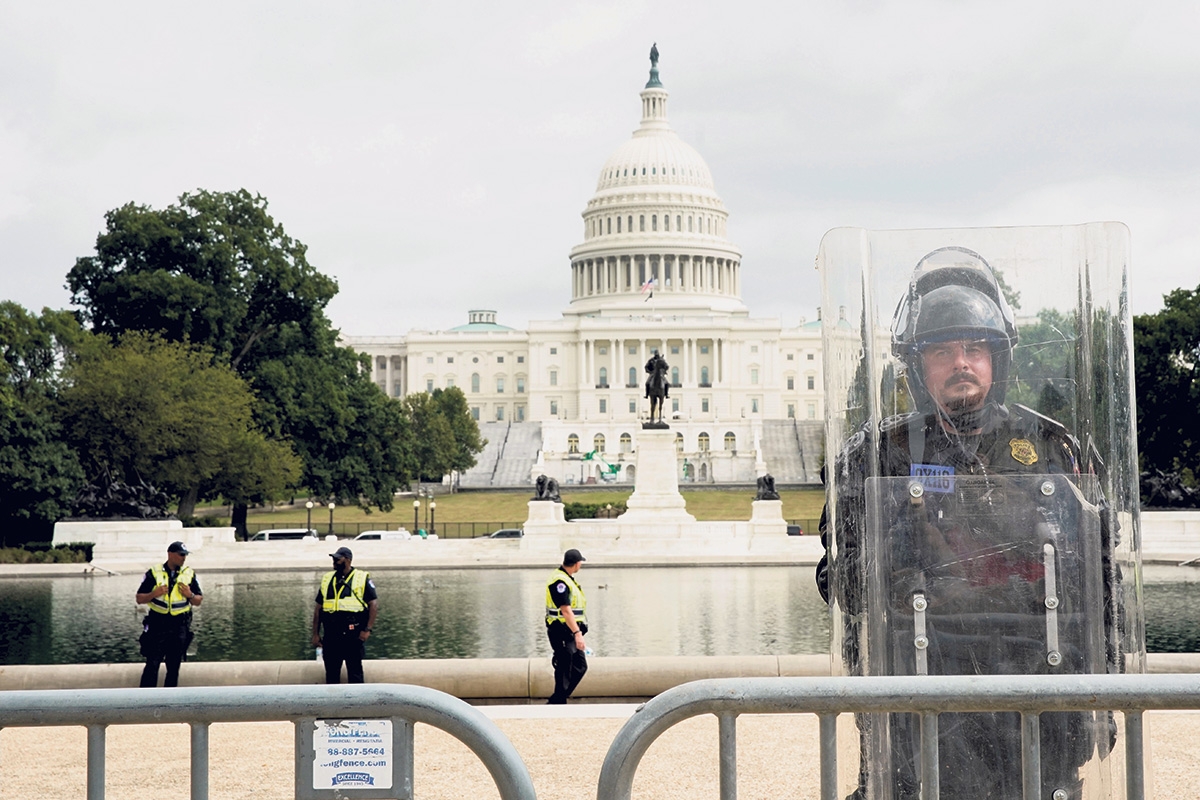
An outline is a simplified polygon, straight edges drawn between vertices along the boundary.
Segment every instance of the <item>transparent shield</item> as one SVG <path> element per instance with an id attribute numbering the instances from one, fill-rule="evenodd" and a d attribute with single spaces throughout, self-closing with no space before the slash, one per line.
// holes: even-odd
<path id="1" fill-rule="evenodd" d="M 879 675 L 1057 675 L 1106 673 L 1112 658 L 1106 646 L 1108 592 L 1116 585 L 1104 558 L 1107 531 L 1103 503 L 1094 476 L 1026 473 L 1004 475 L 918 474 L 907 477 L 868 479 L 866 486 L 866 529 L 861 568 L 867 586 L 861 636 L 866 673 Z M 1017 713 L 942 714 L 938 737 L 941 797 L 1011 798 L 1021 796 L 1021 722 Z M 1104 765 L 1089 763 L 1111 751 L 1108 713 L 1044 713 L 1041 718 L 1043 796 L 1084 797 L 1086 776 L 1098 774 Z M 873 715 L 863 721 L 869 736 L 869 798 L 915 797 L 920 787 L 921 741 L 919 718 L 912 715 Z"/>
<path id="2" fill-rule="evenodd" d="M 835 670 L 852 675 L 1048 673 L 1046 597 L 1036 627 L 1025 603 L 1044 591 L 1046 564 L 1052 562 L 1077 611 L 1054 613 L 1060 639 L 1058 669 L 1074 672 L 1145 671 L 1140 573 L 1136 455 L 1132 374 L 1132 325 L 1127 303 L 1129 231 L 1117 222 L 1064 227 L 895 231 L 836 229 L 825 235 L 818 258 L 823 287 L 822 314 L 827 415 L 826 532 Z M 979 556 L 935 560 L 937 537 L 922 539 L 923 551 L 904 551 L 892 535 L 916 535 L 897 520 L 912 479 L 919 479 L 925 508 L 969 522 L 941 544 L 943 557 L 979 545 Z M 917 735 L 894 718 L 885 726 L 860 724 L 863 734 L 860 786 L 874 773 L 876 797 L 906 797 L 896 771 L 894 737 Z M 1072 550 L 1037 555 L 1049 543 L 1046 504 L 1036 504 L 1039 481 L 1052 483 L 1056 499 L 1073 498 L 1073 505 L 1051 506 Z M 916 615 L 912 592 L 932 579 L 942 608 L 955 613 Z M 929 648 L 918 654 L 913 645 L 917 620 L 925 620 Z M 985 619 L 992 632 L 986 645 L 970 632 Z M 1029 571 L 1001 578 L 1015 556 Z M 989 723 L 980 727 L 1002 738 L 1012 729 Z M 982 768 L 959 747 L 965 769 Z M 998 570 L 993 584 L 978 571 Z M 937 490 L 950 484 L 966 496 Z"/>

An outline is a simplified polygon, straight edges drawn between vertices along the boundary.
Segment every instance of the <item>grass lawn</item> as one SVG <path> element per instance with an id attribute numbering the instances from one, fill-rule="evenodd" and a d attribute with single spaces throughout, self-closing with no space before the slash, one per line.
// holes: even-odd
<path id="1" fill-rule="evenodd" d="M 499 492 L 471 491 L 436 496 L 436 514 L 438 522 L 501 522 L 522 524 L 528 517 L 528 502 L 532 496 L 531 492 Z M 744 488 L 729 491 L 680 491 L 687 505 L 687 511 L 699 520 L 749 520 L 754 489 Z M 399 496 L 392 512 L 365 512 L 353 506 L 339 507 L 334 510 L 334 523 L 373 523 L 382 527 L 411 526 L 413 521 L 412 496 Z M 816 487 L 810 489 L 788 489 L 780 492 L 784 519 L 815 520 L 819 518 L 824 499 L 823 489 Z M 301 502 L 300 507 L 277 507 L 273 509 L 251 509 L 249 521 L 256 523 L 268 522 L 281 527 L 303 527 L 307 513 Z M 561 491 L 563 502 L 608 503 L 623 503 L 633 492 L 629 490 L 582 492 Z M 319 507 L 313 510 L 312 519 L 316 528 L 329 522 L 328 509 Z"/>

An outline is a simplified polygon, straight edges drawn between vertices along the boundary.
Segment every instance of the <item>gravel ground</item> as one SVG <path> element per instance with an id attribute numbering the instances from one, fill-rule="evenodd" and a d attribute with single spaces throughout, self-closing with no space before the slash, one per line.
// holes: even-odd
<path id="1" fill-rule="evenodd" d="M 539 706 L 483 707 L 517 748 L 529 770 L 539 798 L 595 798 L 599 774 L 607 749 L 633 707 L 577 705 L 558 710 Z M 738 720 L 738 798 L 818 798 L 817 720 L 810 715 L 741 716 Z M 210 796 L 214 798 L 267 798 L 282 800 L 293 797 L 293 726 L 289 723 L 214 724 L 210 730 Z M 86 793 L 86 730 L 77 728 L 11 728 L 0 730 L 0 800 L 83 798 Z M 109 727 L 106 748 L 108 768 L 106 799 L 143 800 L 149 797 L 186 799 L 189 795 L 189 735 L 185 725 Z M 649 748 L 637 773 L 633 797 L 661 800 L 718 796 L 717 721 L 712 716 L 693 718 L 672 728 Z M 467 748 L 441 731 L 422 725 L 416 729 L 416 798 L 494 798 L 499 796 L 485 769 Z M 1200 771 L 1193 748 L 1200 737 L 1200 712 L 1159 712 L 1146 715 L 1151 744 L 1150 797 L 1200 797 Z M 1114 797 L 1123 797 L 1123 765 L 1119 746 L 1113 766 Z"/>

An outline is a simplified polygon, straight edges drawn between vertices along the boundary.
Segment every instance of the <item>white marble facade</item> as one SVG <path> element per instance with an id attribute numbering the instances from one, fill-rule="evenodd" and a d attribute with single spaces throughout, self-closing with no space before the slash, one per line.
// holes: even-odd
<path id="1" fill-rule="evenodd" d="M 823 419 L 821 325 L 816 319 L 785 328 L 779 319 L 752 317 L 740 298 L 742 254 L 725 235 L 728 215 L 703 158 L 672 131 L 667 120 L 667 95 L 654 73 L 641 95 L 641 127 L 604 162 L 595 193 L 583 210 L 584 240 L 570 252 L 571 299 L 559 319 L 532 322 L 523 332 L 498 324 L 495 310 L 470 310 L 467 324 L 442 331 L 411 331 L 402 336 L 349 337 L 345 343 L 371 356 L 374 381 L 391 397 L 452 386 L 461 387 L 477 420 L 541 424 L 542 450 L 531 473 L 544 472 L 567 484 L 596 478 L 608 466 L 620 482 L 633 481 L 633 452 L 648 407 L 642 391 L 645 363 L 655 348 L 669 361 L 673 385 L 665 416 L 680 439 L 681 479 L 705 482 L 752 481 L 765 470 L 758 446 L 764 420 L 795 420 L 816 423 Z M 817 298 L 796 298 L 796 307 L 817 306 Z M 580 460 L 580 454 L 598 450 L 604 459 Z"/>

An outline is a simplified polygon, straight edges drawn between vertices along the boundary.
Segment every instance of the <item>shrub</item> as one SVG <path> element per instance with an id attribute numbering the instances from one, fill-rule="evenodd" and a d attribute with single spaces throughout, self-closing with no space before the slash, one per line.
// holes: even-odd
<path id="1" fill-rule="evenodd" d="M 580 519 L 588 519 L 597 518 L 599 511 L 610 506 L 616 514 L 623 513 L 627 510 L 625 503 L 594 503 L 566 502 L 563 508 L 565 520 Z"/>
<path id="2" fill-rule="evenodd" d="M 217 516 L 191 516 L 180 519 L 184 527 L 231 527 L 230 523 L 225 518 Z"/>
<path id="3" fill-rule="evenodd" d="M 85 563 L 91 560 L 93 543 L 69 543 L 58 547 L 46 542 L 36 542 L 20 547 L 0 548 L 0 563 L 14 563 L 18 564 L 37 563 Z"/>

